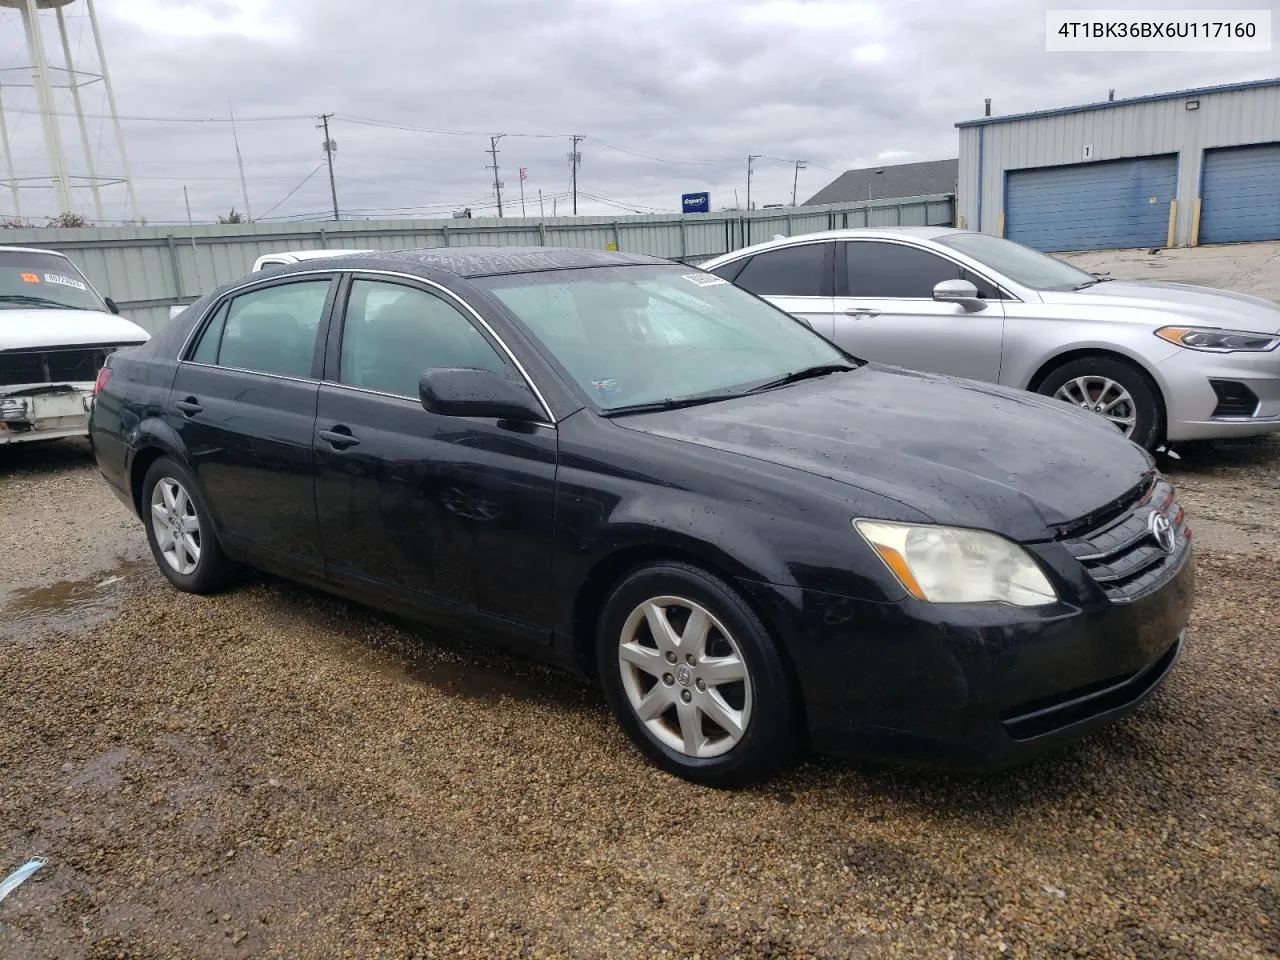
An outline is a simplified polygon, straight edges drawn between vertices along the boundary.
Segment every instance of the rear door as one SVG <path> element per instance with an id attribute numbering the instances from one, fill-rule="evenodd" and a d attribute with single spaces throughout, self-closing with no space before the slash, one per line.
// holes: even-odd
<path id="1" fill-rule="evenodd" d="M 331 274 L 265 284 L 224 300 L 214 310 L 180 361 L 168 402 L 167 418 L 183 441 L 191 464 L 220 531 L 230 547 L 264 560 L 315 575 L 324 573 L 314 499 L 315 468 L 312 445 L 322 352 L 321 337 L 337 283 Z"/>
<path id="2" fill-rule="evenodd" d="M 856 356 L 881 363 L 998 383 L 1004 322 L 1002 295 L 994 284 L 940 255 L 911 245 L 887 240 L 856 240 L 843 242 L 837 258 L 834 341 Z M 970 310 L 958 304 L 935 302 L 932 288 L 948 278 L 972 281 L 987 304 L 981 310 Z"/>
<path id="3" fill-rule="evenodd" d="M 753 256 L 744 264 L 734 262 L 712 272 L 765 299 L 787 312 L 801 319 L 823 336 L 830 338 L 833 332 L 833 261 L 835 245 L 834 241 L 816 241 L 771 249 Z"/>
<path id="4" fill-rule="evenodd" d="M 320 388 L 314 443 L 318 463 L 317 504 L 329 578 L 376 601 L 432 617 L 448 611 L 480 614 L 526 639 L 549 638 L 551 602 L 551 547 L 557 450 L 557 429 L 551 424 L 518 424 L 492 419 L 449 417 L 426 412 L 418 397 L 419 376 L 427 367 L 468 367 L 488 370 L 525 384 L 500 347 L 450 293 L 430 285 L 358 274 L 349 284 L 341 328 L 335 323 L 329 342 L 325 381 Z"/>

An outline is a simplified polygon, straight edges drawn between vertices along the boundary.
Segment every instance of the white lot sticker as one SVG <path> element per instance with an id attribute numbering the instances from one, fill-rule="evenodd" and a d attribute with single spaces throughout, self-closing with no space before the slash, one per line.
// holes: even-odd
<path id="1" fill-rule="evenodd" d="M 49 273 L 44 274 L 45 281 L 49 283 L 65 285 L 83 291 L 87 290 L 86 285 L 82 282 L 73 278 Z"/>
<path id="2" fill-rule="evenodd" d="M 728 283 L 724 279 L 711 274 L 702 273 L 696 274 L 683 275 L 683 278 L 692 283 L 701 287 L 705 287 Z"/>

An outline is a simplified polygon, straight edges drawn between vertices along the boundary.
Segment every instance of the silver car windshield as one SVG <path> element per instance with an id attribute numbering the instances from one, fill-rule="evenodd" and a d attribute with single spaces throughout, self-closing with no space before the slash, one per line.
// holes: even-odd
<path id="1" fill-rule="evenodd" d="M 1002 238 L 978 233 L 959 233 L 938 238 L 937 242 L 968 256 L 1002 274 L 1016 283 L 1034 290 L 1071 290 L 1097 282 L 1095 277 L 1063 261 Z"/>
<path id="2" fill-rule="evenodd" d="M 573 380 L 603 410 L 734 395 L 818 367 L 852 368 L 857 363 L 794 318 L 715 276 L 679 266 L 655 265 L 593 268 L 499 276 L 476 280 L 502 302 Z"/>

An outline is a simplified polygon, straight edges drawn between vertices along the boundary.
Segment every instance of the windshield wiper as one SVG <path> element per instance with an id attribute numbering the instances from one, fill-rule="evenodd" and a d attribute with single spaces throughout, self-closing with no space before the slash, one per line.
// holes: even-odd
<path id="1" fill-rule="evenodd" d="M 1095 285 L 1099 283 L 1111 281 L 1113 279 L 1109 275 L 1094 273 L 1092 278 L 1074 286 L 1072 290 L 1081 290 Z"/>
<path id="2" fill-rule="evenodd" d="M 17 303 L 51 307 L 63 309 L 77 309 L 66 304 L 47 298 L 32 295 L 16 294 L 0 294 L 0 303 Z"/>
<path id="3" fill-rule="evenodd" d="M 753 387 L 749 392 L 755 393 L 826 375 L 858 369 L 858 367 L 846 364 L 821 364 L 794 371 L 778 378 Z"/>
<path id="4" fill-rule="evenodd" d="M 743 396 L 741 392 L 725 392 L 723 393 L 704 394 L 680 398 L 667 398 L 663 400 L 618 406 L 600 411 L 602 416 L 607 417 L 679 409 Z"/>

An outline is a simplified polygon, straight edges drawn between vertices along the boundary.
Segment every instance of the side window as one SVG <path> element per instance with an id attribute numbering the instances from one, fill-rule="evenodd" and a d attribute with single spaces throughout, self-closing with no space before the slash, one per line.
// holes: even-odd
<path id="1" fill-rule="evenodd" d="M 225 300 L 208 323 L 197 345 L 190 358 L 193 362 L 212 365 L 217 364 L 218 352 L 229 307 L 229 302 Z"/>
<path id="2" fill-rule="evenodd" d="M 736 260 L 725 264 L 709 271 L 727 281 L 732 282 L 736 279 L 737 275 L 741 272 L 750 258 L 749 257 Z"/>
<path id="3" fill-rule="evenodd" d="M 934 287 L 942 281 L 960 279 L 965 272 L 958 265 L 926 251 L 904 245 L 869 241 L 846 242 L 847 286 L 846 296 L 870 298 L 903 298 L 932 299 Z"/>
<path id="4" fill-rule="evenodd" d="M 826 254 L 829 244 L 821 243 L 810 243 L 768 251 L 752 257 L 736 278 L 735 285 L 761 296 L 827 296 L 826 269 Z"/>
<path id="5" fill-rule="evenodd" d="M 236 297 L 219 309 L 206 328 L 191 357 L 193 361 L 276 375 L 303 378 L 310 377 L 317 336 L 330 286 L 330 279 L 297 282 L 260 289 Z"/>
<path id="6" fill-rule="evenodd" d="M 338 382 L 394 395 L 417 398 L 419 378 L 425 369 L 433 367 L 455 367 L 484 369 L 507 377 L 511 373 L 505 361 L 466 316 L 443 298 L 416 288 L 368 280 L 353 281 L 344 320 Z"/>

